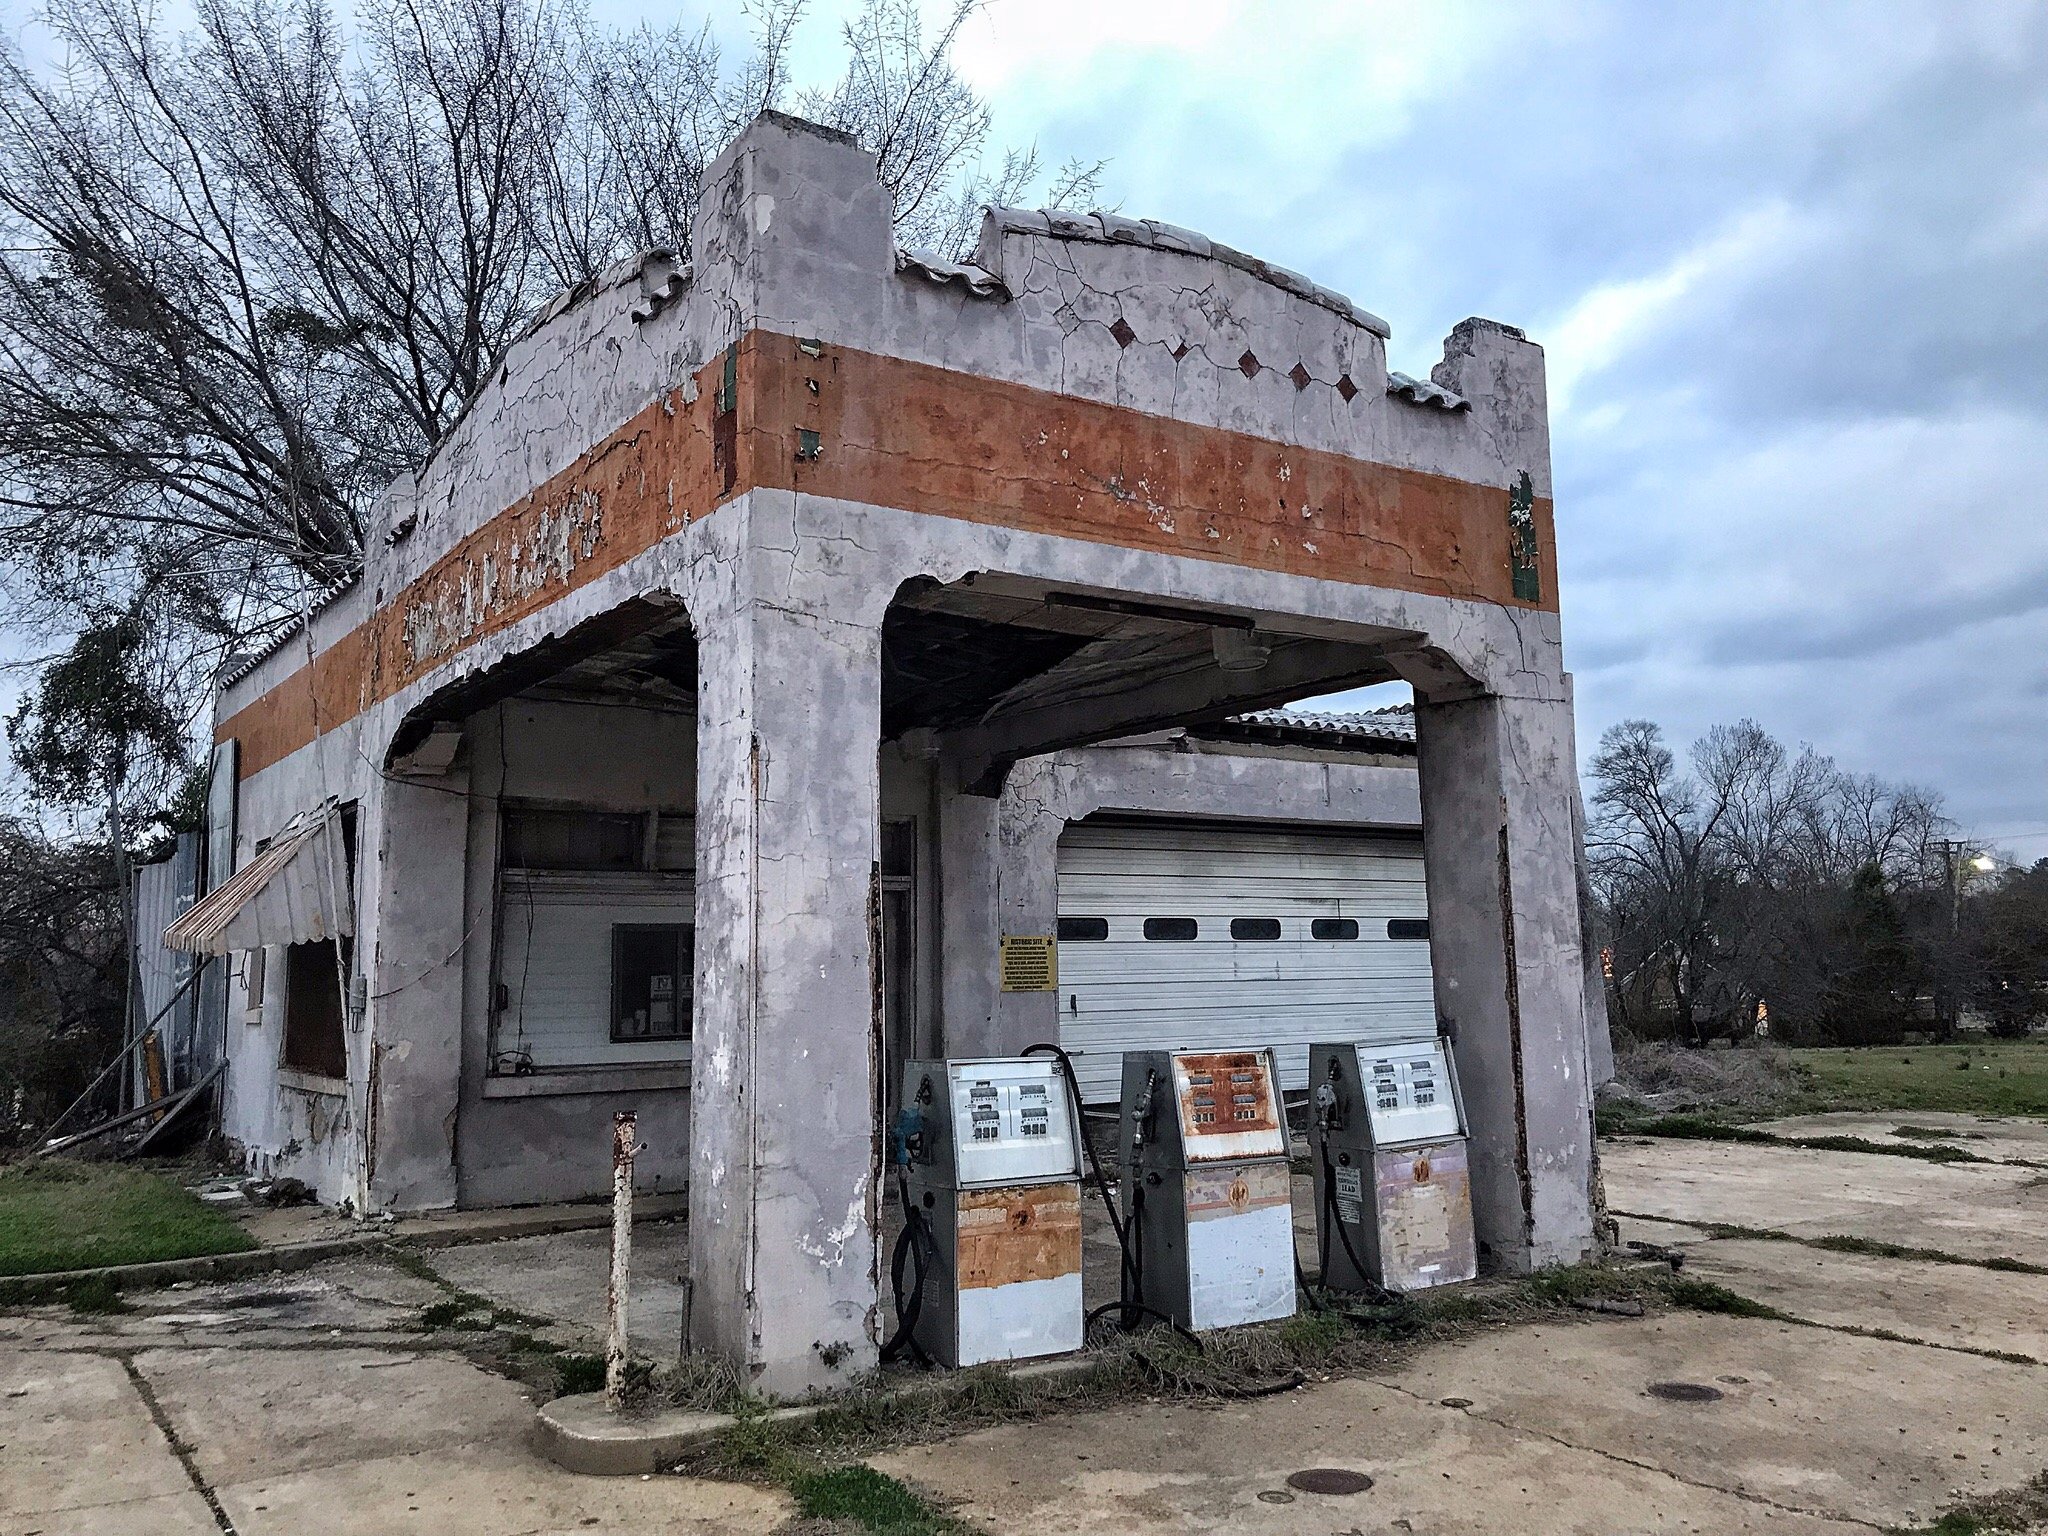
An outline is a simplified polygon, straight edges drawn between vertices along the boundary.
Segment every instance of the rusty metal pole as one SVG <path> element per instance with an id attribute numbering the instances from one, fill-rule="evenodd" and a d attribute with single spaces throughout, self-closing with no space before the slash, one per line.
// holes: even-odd
<path id="1" fill-rule="evenodd" d="M 629 1355 L 628 1332 L 628 1303 L 632 1234 L 633 1162 L 638 1149 L 636 1142 L 636 1114 L 630 1110 L 615 1113 L 613 1135 L 613 1215 L 608 1294 L 608 1326 L 605 1361 L 605 1397 L 607 1410 L 616 1412 L 622 1409 Z"/>

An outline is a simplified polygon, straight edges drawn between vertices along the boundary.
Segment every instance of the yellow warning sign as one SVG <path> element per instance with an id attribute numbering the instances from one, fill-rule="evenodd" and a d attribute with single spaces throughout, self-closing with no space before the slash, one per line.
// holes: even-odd
<path id="1" fill-rule="evenodd" d="M 1057 986 L 1056 941 L 1049 935 L 1003 935 L 1000 942 L 1000 964 L 1001 990 L 1006 993 L 1054 991 Z"/>

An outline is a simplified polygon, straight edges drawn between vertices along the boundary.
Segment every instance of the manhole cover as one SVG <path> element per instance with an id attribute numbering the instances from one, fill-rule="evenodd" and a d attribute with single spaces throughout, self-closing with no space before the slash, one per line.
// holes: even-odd
<path id="1" fill-rule="evenodd" d="M 1453 1396 L 1440 1399 L 1440 1406 L 1453 1409 L 1464 1409 L 1473 1406 L 1472 1400 L 1466 1398 Z"/>
<path id="2" fill-rule="evenodd" d="M 1704 1384 L 1678 1381 L 1654 1382 L 1647 1389 L 1649 1395 L 1668 1401 L 1698 1403 L 1712 1402 L 1722 1400 L 1725 1394 L 1718 1388 Z"/>
<path id="3" fill-rule="evenodd" d="M 1373 1479 L 1366 1475 L 1349 1469 L 1326 1468 L 1314 1468 L 1297 1472 L 1286 1479 L 1289 1486 L 1307 1492 L 1326 1495 L 1349 1495 L 1369 1490 L 1373 1485 Z"/>
<path id="4" fill-rule="evenodd" d="M 1270 1504 L 1292 1504 L 1295 1500 L 1293 1494 L 1280 1490 L 1263 1490 L 1257 1494 L 1257 1498 L 1262 1502 Z"/>

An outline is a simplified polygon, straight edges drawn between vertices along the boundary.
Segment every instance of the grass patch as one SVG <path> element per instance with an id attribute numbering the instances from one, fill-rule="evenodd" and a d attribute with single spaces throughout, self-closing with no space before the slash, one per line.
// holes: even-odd
<path id="1" fill-rule="evenodd" d="M 242 1252 L 258 1246 L 241 1226 L 172 1182 L 138 1168 L 114 1164 L 70 1162 L 52 1157 L 0 1170 L 0 1276 L 16 1276 Z"/>
<path id="2" fill-rule="evenodd" d="M 72 1282 L 63 1289 L 63 1300 L 75 1316 L 100 1316 L 133 1312 L 133 1308 L 123 1297 L 117 1283 L 108 1275 L 94 1275 Z"/>
<path id="3" fill-rule="evenodd" d="M 1778 1309 L 1744 1296 L 1717 1283 L 1679 1276 L 1674 1276 L 1662 1282 L 1660 1289 L 1672 1305 L 1703 1313 L 1786 1322 L 1800 1321 Z"/>
<path id="4" fill-rule="evenodd" d="M 1898 1047 L 1800 1048 L 1790 1053 L 1805 1083 L 1801 1108 L 1810 1112 L 1836 1110 L 1951 1112 L 1990 1115 L 2048 1117 L 2048 1040 L 2028 1039 Z"/>
<path id="5" fill-rule="evenodd" d="M 862 1530 L 882 1536 L 947 1536 L 970 1529 L 961 1522 L 935 1509 L 929 1502 L 901 1482 L 862 1464 L 799 1474 L 789 1484 L 801 1514 L 809 1518 L 850 1522 Z"/>
<path id="6" fill-rule="evenodd" d="M 1929 1527 L 1895 1528 L 1891 1536 L 1992 1536 L 1996 1533 L 2015 1533 L 2033 1530 L 2048 1522 L 2048 1472 L 2043 1472 L 2017 1488 L 1971 1498 L 1950 1507 Z"/>

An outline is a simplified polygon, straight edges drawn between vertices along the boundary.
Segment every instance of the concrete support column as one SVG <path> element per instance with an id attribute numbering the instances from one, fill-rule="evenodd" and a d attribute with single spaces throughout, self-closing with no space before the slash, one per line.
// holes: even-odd
<path id="1" fill-rule="evenodd" d="M 1066 825 L 1061 778 L 1052 757 L 1033 757 L 1013 765 L 1005 792 L 1000 798 L 965 792 L 953 776 L 940 781 L 940 902 L 942 1047 L 948 1057 L 1017 1055 L 1033 1044 L 1059 1040 L 1058 997 L 1054 992 L 1004 993 L 1000 987 L 1000 943 L 1005 935 L 1053 935 L 1057 925 L 1057 847 Z"/>
<path id="2" fill-rule="evenodd" d="M 940 962 L 938 977 L 940 1034 L 938 1049 L 948 1058 L 996 1054 L 998 998 L 997 950 L 998 946 L 999 801 L 990 797 L 963 793 L 952 777 L 950 765 L 941 764 L 938 800 L 938 887 L 936 907 Z"/>
<path id="3" fill-rule="evenodd" d="M 691 1345 L 739 1364 L 757 1390 L 780 1396 L 837 1383 L 876 1365 L 879 1334 L 875 1224 L 880 1149 L 876 1093 L 880 997 L 877 976 L 880 630 L 768 604 L 743 591 L 693 608 L 699 644 L 698 845 L 690 1199 Z"/>
<path id="4" fill-rule="evenodd" d="M 377 803 L 374 927 L 374 953 L 358 964 L 372 994 L 365 1021 L 370 1032 L 368 1198 L 371 1208 L 413 1211 L 451 1208 L 457 1203 L 456 1146 L 461 1061 L 466 858 L 469 811 L 466 770 L 416 783 L 392 776 L 382 781 Z"/>
<path id="5" fill-rule="evenodd" d="M 1471 1162 L 1474 1214 L 1482 1253 L 1495 1268 L 1518 1272 L 1583 1258 L 1592 1245 L 1589 1192 L 1592 1158 L 1575 828 L 1576 772 L 1570 702 L 1487 696 L 1417 706 L 1420 782 L 1437 1010 L 1455 1034 L 1455 1056 L 1472 1126 Z"/>

